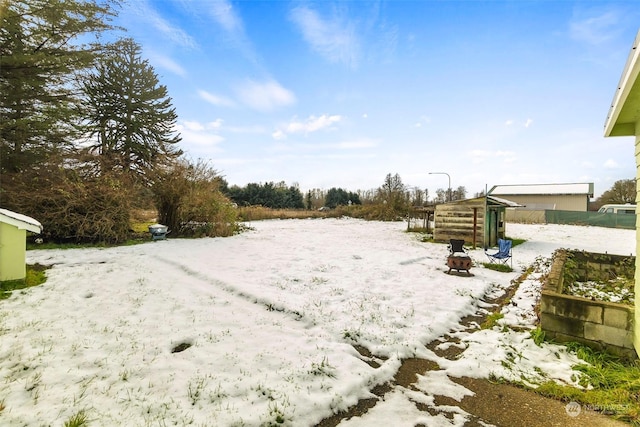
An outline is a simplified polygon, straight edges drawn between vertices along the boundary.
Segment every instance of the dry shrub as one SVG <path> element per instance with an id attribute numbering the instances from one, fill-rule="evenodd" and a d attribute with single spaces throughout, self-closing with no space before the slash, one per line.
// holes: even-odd
<path id="1" fill-rule="evenodd" d="M 220 179 L 216 171 L 202 161 L 192 163 L 186 160 L 180 160 L 170 167 L 162 171 L 157 171 L 154 175 L 152 188 L 158 213 L 158 222 L 167 226 L 173 235 L 200 237 L 205 236 L 228 236 L 233 234 L 238 230 L 236 209 L 229 199 L 220 192 Z"/>
<path id="2" fill-rule="evenodd" d="M 5 174 L 2 178 L 2 207 L 33 217 L 43 225 L 42 237 L 47 241 L 64 242 L 120 243 L 126 240 L 129 234 L 130 195 L 129 188 L 117 175 L 93 176 L 84 175 L 82 171 L 62 168 L 54 165 L 42 165 L 38 168 L 18 174 Z"/>
<path id="3" fill-rule="evenodd" d="M 335 210 L 335 215 L 346 216 L 375 221 L 395 221 L 404 220 L 407 214 L 407 210 L 395 209 L 391 206 L 381 203 L 374 203 L 376 204 L 344 206 L 338 206 Z"/>
<path id="4" fill-rule="evenodd" d="M 304 210 L 300 209 L 276 209 L 260 206 L 247 206 L 238 208 L 238 216 L 244 221 L 251 221 L 271 219 L 296 219 L 319 218 L 324 218 L 333 216 L 333 211 Z"/>
<path id="5" fill-rule="evenodd" d="M 338 218 L 344 216 L 368 220 L 385 221 L 392 221 L 403 220 L 407 213 L 394 210 L 383 204 L 372 204 L 368 205 L 357 205 L 345 206 L 341 205 L 333 209 L 323 211 L 311 210 L 281 209 L 275 209 L 259 206 L 238 207 L 238 214 L 240 219 L 244 221 L 252 221 L 270 219 L 295 219 L 318 218 Z"/>

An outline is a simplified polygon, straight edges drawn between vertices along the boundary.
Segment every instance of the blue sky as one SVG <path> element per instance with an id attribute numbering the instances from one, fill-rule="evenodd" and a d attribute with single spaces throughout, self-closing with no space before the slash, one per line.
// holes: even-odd
<path id="1" fill-rule="evenodd" d="M 341 187 L 349 191 L 377 189 L 388 173 L 398 173 L 406 185 L 429 189 L 430 195 L 448 186 L 448 177 L 428 172 L 447 172 L 453 188 L 465 186 L 469 196 L 497 184 L 595 182 L 596 197 L 618 180 L 635 177 L 634 138 L 603 138 L 604 121 L 640 21 L 640 7 L 633 1 L 326 1 L 130 0 L 122 8 L 118 21 L 139 44 L 172 98 L 178 114 L 182 147 L 192 159 L 206 159 L 232 185 L 284 181 L 289 185 L 297 183 L 301 189 Z"/>

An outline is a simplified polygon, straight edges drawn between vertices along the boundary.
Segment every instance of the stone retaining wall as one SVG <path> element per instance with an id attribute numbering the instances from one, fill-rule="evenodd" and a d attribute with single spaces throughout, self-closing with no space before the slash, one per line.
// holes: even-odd
<path id="1" fill-rule="evenodd" d="M 541 327 L 547 337 L 561 342 L 574 341 L 580 342 L 597 349 L 606 349 L 615 354 L 629 358 L 637 358 L 633 343 L 633 330 L 634 308 L 628 305 L 592 300 L 580 297 L 562 294 L 563 284 L 564 266 L 569 254 L 565 251 L 559 251 L 554 258 L 552 266 L 542 291 L 540 306 Z M 606 270 L 606 262 L 598 270 Z"/>

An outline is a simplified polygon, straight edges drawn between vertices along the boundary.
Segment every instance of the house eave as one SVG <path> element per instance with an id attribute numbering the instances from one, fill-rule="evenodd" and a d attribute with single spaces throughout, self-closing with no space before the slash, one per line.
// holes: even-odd
<path id="1" fill-rule="evenodd" d="M 640 32 L 639 30 L 630 52 L 606 119 L 604 133 L 604 137 L 617 136 L 632 136 L 636 134 L 635 124 L 640 118 L 640 85 L 636 85 L 637 78 L 640 73 L 640 63 L 638 60 L 640 53 L 638 46 L 640 42 Z"/>

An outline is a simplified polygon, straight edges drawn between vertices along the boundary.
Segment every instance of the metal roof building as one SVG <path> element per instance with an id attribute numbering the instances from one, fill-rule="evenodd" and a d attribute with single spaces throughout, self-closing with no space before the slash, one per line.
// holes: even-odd
<path id="1" fill-rule="evenodd" d="M 594 195 L 594 183 L 561 183 L 559 184 L 533 184 L 511 185 L 496 185 L 489 190 L 488 195 L 502 197 L 525 206 L 524 209 L 533 210 L 555 210 L 588 211 L 589 201 Z"/>

